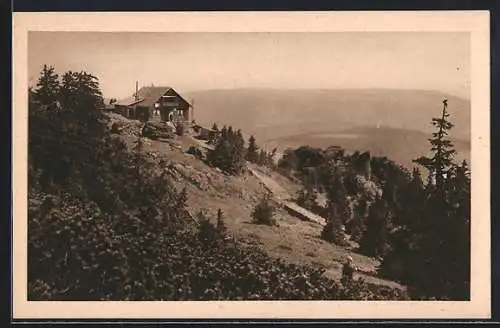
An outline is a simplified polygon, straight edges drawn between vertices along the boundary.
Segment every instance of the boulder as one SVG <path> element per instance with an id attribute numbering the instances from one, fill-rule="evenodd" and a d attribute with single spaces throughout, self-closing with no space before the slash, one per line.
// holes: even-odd
<path id="1" fill-rule="evenodd" d="M 200 148 L 195 146 L 191 146 L 186 152 L 188 154 L 194 155 L 197 158 L 202 160 L 205 158 L 204 153 Z"/>
<path id="2" fill-rule="evenodd" d="M 170 139 L 175 136 L 175 128 L 174 128 L 166 122 L 160 121 L 162 122 L 146 122 L 142 130 L 142 135 L 149 138 L 154 140 L 161 138 Z"/>

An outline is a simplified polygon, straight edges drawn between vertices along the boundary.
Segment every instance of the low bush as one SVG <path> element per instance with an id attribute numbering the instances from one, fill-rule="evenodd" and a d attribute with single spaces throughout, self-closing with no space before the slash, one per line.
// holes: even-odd
<path id="1" fill-rule="evenodd" d="M 157 225 L 145 224 L 138 218 L 131 215 L 119 218 L 121 225 L 136 227 L 128 232 L 118 232 L 109 217 L 103 213 L 93 204 L 86 204 L 64 194 L 49 206 L 42 200 L 30 208 L 29 263 L 29 300 L 258 300 L 393 299 L 405 299 L 404 294 L 396 290 L 360 282 L 347 286 L 342 286 L 324 276 L 324 269 L 309 266 L 305 267 L 287 264 L 280 260 L 273 259 L 257 248 L 245 248 L 230 240 L 224 239 L 219 229 L 202 215 L 199 229 L 181 230 L 162 229 L 166 224 L 159 219 Z M 43 193 L 31 198 L 45 199 Z"/>
<path id="2" fill-rule="evenodd" d="M 253 223 L 259 224 L 272 225 L 276 225 L 276 221 L 274 217 L 275 207 L 272 202 L 270 195 L 266 194 L 255 207 L 251 215 L 252 215 Z"/>

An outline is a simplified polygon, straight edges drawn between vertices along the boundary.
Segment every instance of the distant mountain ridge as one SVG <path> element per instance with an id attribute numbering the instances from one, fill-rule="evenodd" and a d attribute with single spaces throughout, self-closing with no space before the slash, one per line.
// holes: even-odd
<path id="1" fill-rule="evenodd" d="M 387 127 L 369 127 L 359 127 L 343 130 L 337 133 L 325 133 L 323 130 L 316 133 L 297 134 L 270 140 L 265 144 L 269 147 L 294 148 L 304 145 L 308 145 L 313 147 L 324 148 L 331 146 L 339 146 L 351 152 L 358 151 L 370 151 L 372 156 L 387 157 L 408 168 L 416 167 L 412 160 L 424 155 L 429 155 L 430 147 L 428 140 L 430 136 L 420 131 Z M 459 161 L 466 160 L 470 163 L 470 142 L 462 139 L 450 138 L 457 152 L 456 159 Z"/>
<path id="2" fill-rule="evenodd" d="M 374 89 L 344 89 L 322 90 L 230 89 L 226 90 L 207 90 L 188 93 L 187 97 L 195 100 L 195 120 L 203 124 L 212 125 L 215 121 L 219 125 L 231 125 L 236 128 L 241 128 L 246 137 L 253 133 L 259 144 L 270 150 L 277 146 L 280 152 L 285 148 L 306 145 L 317 147 L 337 145 L 349 150 L 369 151 L 376 156 L 386 156 L 407 167 L 413 166 L 411 160 L 429 153 L 428 139 L 434 130 L 430 120 L 441 115 L 443 99 L 448 99 L 449 120 L 455 125 L 450 134 L 459 152 L 459 159 L 470 159 L 470 101 L 451 95 L 435 91 Z"/>
<path id="3" fill-rule="evenodd" d="M 453 131 L 455 138 L 470 139 L 470 101 L 451 95 L 435 91 L 410 90 L 370 89 L 293 89 L 287 90 L 265 89 L 220 89 L 189 92 L 187 96 L 195 100 L 195 117 L 197 121 L 208 124 L 217 122 L 235 125 L 251 133 L 259 133 L 264 139 L 278 137 L 276 129 L 281 130 L 279 134 L 286 135 L 290 132 L 290 125 L 300 124 L 300 129 L 305 132 L 315 125 L 320 129 L 328 128 L 335 131 L 356 126 L 382 125 L 431 133 L 432 129 L 430 122 L 431 118 L 440 115 L 443 99 L 448 99 L 450 118 L 455 125 Z M 264 132 L 270 133 L 268 137 Z"/>

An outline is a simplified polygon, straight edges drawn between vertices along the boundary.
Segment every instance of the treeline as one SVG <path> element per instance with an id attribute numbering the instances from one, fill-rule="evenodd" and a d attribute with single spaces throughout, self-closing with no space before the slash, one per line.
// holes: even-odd
<path id="1" fill-rule="evenodd" d="M 276 149 L 272 152 L 268 152 L 263 149 L 260 149 L 256 143 L 254 136 L 250 136 L 248 140 L 248 146 L 246 146 L 241 130 L 233 130 L 232 126 L 224 126 L 220 131 L 218 127 L 215 123 L 212 128 L 216 135 L 208 142 L 216 148 L 209 153 L 207 160 L 211 164 L 230 174 L 236 175 L 241 174 L 246 166 L 247 161 L 261 166 L 274 167 L 274 157 Z"/>
<path id="2" fill-rule="evenodd" d="M 157 164 L 138 152 L 130 152 L 119 137 L 111 135 L 105 114 L 98 110 L 102 99 L 97 78 L 84 72 L 65 74 L 67 80 L 60 82 L 52 67 L 45 66 L 42 72 L 37 87 L 30 91 L 29 114 L 29 154 L 28 271 L 28 300 L 221 300 L 268 299 L 406 299 L 405 294 L 390 288 L 358 282 L 343 286 L 325 277 L 322 269 L 291 265 L 271 258 L 261 251 L 240 246 L 224 233 L 222 214 L 217 219 L 217 225 L 201 213 L 193 219 L 186 209 L 187 194 L 176 190 L 167 176 L 154 169 Z M 73 91 L 69 93 L 61 92 L 61 83 L 71 85 Z"/>
<path id="3" fill-rule="evenodd" d="M 466 162 L 458 163 L 454 161 L 455 150 L 447 135 L 453 125 L 448 119 L 447 104 L 445 100 L 441 117 L 431 119 L 436 131 L 429 140 L 431 156 L 414 160 L 428 172 L 426 182 L 422 177 L 420 170 L 416 168 L 411 172 L 387 158 L 371 157 L 368 152 L 348 154 L 341 148 L 319 149 L 304 147 L 286 151 L 278 166 L 281 171 L 303 180 L 305 187 L 298 196 L 298 202 L 325 217 L 328 221 L 322 234 L 323 238 L 341 245 L 345 243 L 342 228 L 358 243 L 360 253 L 381 259 L 380 274 L 409 286 L 413 298 L 468 300 L 470 295 L 470 172 Z M 327 196 L 327 206 L 317 206 L 317 196 L 320 192 Z"/>

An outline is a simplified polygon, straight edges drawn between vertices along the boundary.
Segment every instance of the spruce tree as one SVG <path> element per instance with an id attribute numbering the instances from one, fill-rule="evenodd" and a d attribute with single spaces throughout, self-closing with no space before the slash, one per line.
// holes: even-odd
<path id="1" fill-rule="evenodd" d="M 366 223 L 366 218 L 368 210 L 368 200 L 364 197 L 360 197 L 355 204 L 354 209 L 353 217 L 346 225 L 346 230 L 351 236 L 352 240 L 359 242 L 364 232 Z"/>
<path id="2" fill-rule="evenodd" d="M 338 167 L 328 167 L 327 179 L 325 186 L 329 202 L 328 207 L 326 212 L 327 216 L 327 223 L 323 229 L 321 237 L 326 240 L 341 245 L 345 245 L 344 237 L 344 233 L 341 228 L 347 220 L 346 216 L 348 215 L 349 203 L 346 190 L 342 178 L 343 171 Z"/>
<path id="3" fill-rule="evenodd" d="M 266 153 L 263 149 L 261 149 L 258 155 L 258 164 L 262 166 L 265 166 L 267 162 L 267 158 Z"/>
<path id="4" fill-rule="evenodd" d="M 445 280 L 444 282 L 448 296 L 455 299 L 468 299 L 470 296 L 470 260 L 471 253 L 470 248 L 470 215 L 471 217 L 470 172 L 467 164 L 465 160 L 461 165 L 455 165 L 449 177 L 450 189 L 449 187 L 448 201 L 450 208 L 450 213 L 447 224 L 449 228 L 444 249 L 448 264 L 447 270 L 444 274 Z"/>
<path id="5" fill-rule="evenodd" d="M 276 225 L 276 221 L 274 217 L 275 211 L 276 209 L 272 202 L 272 198 L 270 193 L 266 193 L 261 199 L 259 203 L 256 205 L 251 214 L 254 223 L 259 224 L 272 225 Z"/>
<path id="6" fill-rule="evenodd" d="M 103 104 L 103 97 L 99 85 L 98 78 L 86 72 L 77 72 L 67 71 L 62 77 L 62 83 L 59 90 L 61 102 L 64 109 L 74 111 L 83 111 L 88 112 L 100 108 Z"/>
<path id="7" fill-rule="evenodd" d="M 309 210 L 313 210 L 316 205 L 316 194 L 311 183 L 307 181 L 304 188 L 298 192 L 297 199 L 297 204 Z"/>
<path id="8" fill-rule="evenodd" d="M 48 105 L 53 103 L 58 100 L 60 87 L 59 82 L 59 76 L 55 72 L 54 67 L 46 65 L 44 65 L 39 77 L 38 82 L 34 91 L 34 99 L 44 105 Z"/>
<path id="9" fill-rule="evenodd" d="M 425 214 L 424 212 L 426 199 L 425 186 L 419 169 L 414 167 L 412 174 L 411 180 L 408 185 L 402 196 L 402 207 L 403 213 L 402 217 L 404 218 L 403 224 L 412 230 L 419 225 L 422 218 Z"/>
<path id="10" fill-rule="evenodd" d="M 231 171 L 235 174 L 240 174 L 245 166 L 245 142 L 242 133 L 240 129 L 238 129 L 235 134 L 234 147 L 231 164 Z"/>
<path id="11" fill-rule="evenodd" d="M 387 204 L 382 198 L 378 198 L 370 208 L 366 224 L 366 229 L 359 243 L 360 245 L 360 252 L 368 256 L 379 257 L 385 256 L 388 245 L 388 217 L 390 216 Z"/>
<path id="12" fill-rule="evenodd" d="M 275 166 L 274 158 L 275 154 L 274 150 L 273 152 L 266 152 L 266 158 L 265 163 L 264 165 L 268 166 L 266 167 L 274 168 Z"/>
<path id="13" fill-rule="evenodd" d="M 227 128 L 225 125 L 221 131 L 221 135 L 217 142 L 214 150 L 209 154 L 208 159 L 211 164 L 231 174 L 240 174 L 245 165 L 244 154 L 245 156 L 244 141 L 240 130 L 235 132 L 231 126 Z"/>
<path id="14" fill-rule="evenodd" d="M 421 236 L 419 247 L 420 258 L 426 271 L 426 275 L 416 282 L 422 295 L 429 295 L 441 298 L 468 299 L 469 295 L 470 245 L 470 182 L 466 162 L 459 166 L 452 160 L 455 152 L 452 144 L 446 137 L 453 124 L 447 120 L 447 102 L 445 99 L 441 119 L 433 119 L 433 123 L 437 130 L 430 141 L 434 157 L 420 159 L 436 179 L 427 190 L 428 196 L 425 219 L 419 228 Z"/>
<path id="15" fill-rule="evenodd" d="M 285 150 L 282 157 L 278 162 L 278 168 L 279 168 L 288 172 L 289 173 L 292 171 L 297 170 L 298 164 L 298 159 L 296 153 L 293 149 L 285 149 Z"/>
<path id="16" fill-rule="evenodd" d="M 448 138 L 449 131 L 454 125 L 448 120 L 449 114 L 447 111 L 447 101 L 446 98 L 443 102 L 443 107 L 441 117 L 437 118 L 432 118 L 432 125 L 438 130 L 432 134 L 434 136 L 429 141 L 431 144 L 432 157 L 427 157 L 423 156 L 413 161 L 423 166 L 428 170 L 431 178 L 431 184 L 435 184 L 439 188 L 442 186 L 445 175 L 451 167 L 453 163 L 453 158 L 456 152 L 451 141 Z"/>
<path id="17" fill-rule="evenodd" d="M 227 159 L 229 155 L 229 146 L 227 126 L 222 127 L 220 137 L 217 139 L 214 150 L 209 153 L 207 158 L 210 163 L 214 166 L 219 168 L 222 170 L 226 170 L 227 163 Z"/>
<path id="18" fill-rule="evenodd" d="M 330 202 L 327 209 L 327 218 L 326 216 L 327 221 L 321 233 L 321 238 L 326 241 L 334 243 L 340 246 L 346 246 L 345 234 L 343 230 L 343 221 L 342 217 L 338 214 L 339 208 L 338 210 L 338 205 Z"/>
<path id="19" fill-rule="evenodd" d="M 437 131 L 430 140 L 433 157 L 422 157 L 415 161 L 428 169 L 430 177 L 429 183 L 424 186 L 419 170 L 414 170 L 409 184 L 401 195 L 402 212 L 405 219 L 400 229 L 391 236 L 392 250 L 381 265 L 381 272 L 390 278 L 399 280 L 407 285 L 413 297 L 461 300 L 468 300 L 470 296 L 470 174 L 466 161 L 460 165 L 453 162 L 455 151 L 447 138 L 448 132 L 453 126 L 447 119 L 447 102 L 444 103 L 441 119 L 432 119 Z"/>
<path id="20" fill-rule="evenodd" d="M 257 145 L 256 144 L 255 136 L 251 135 L 248 142 L 248 147 L 246 153 L 246 160 L 252 163 L 256 163 L 259 162 L 259 155 L 258 150 L 259 150 Z M 258 163 L 261 164 L 263 163 Z"/>

